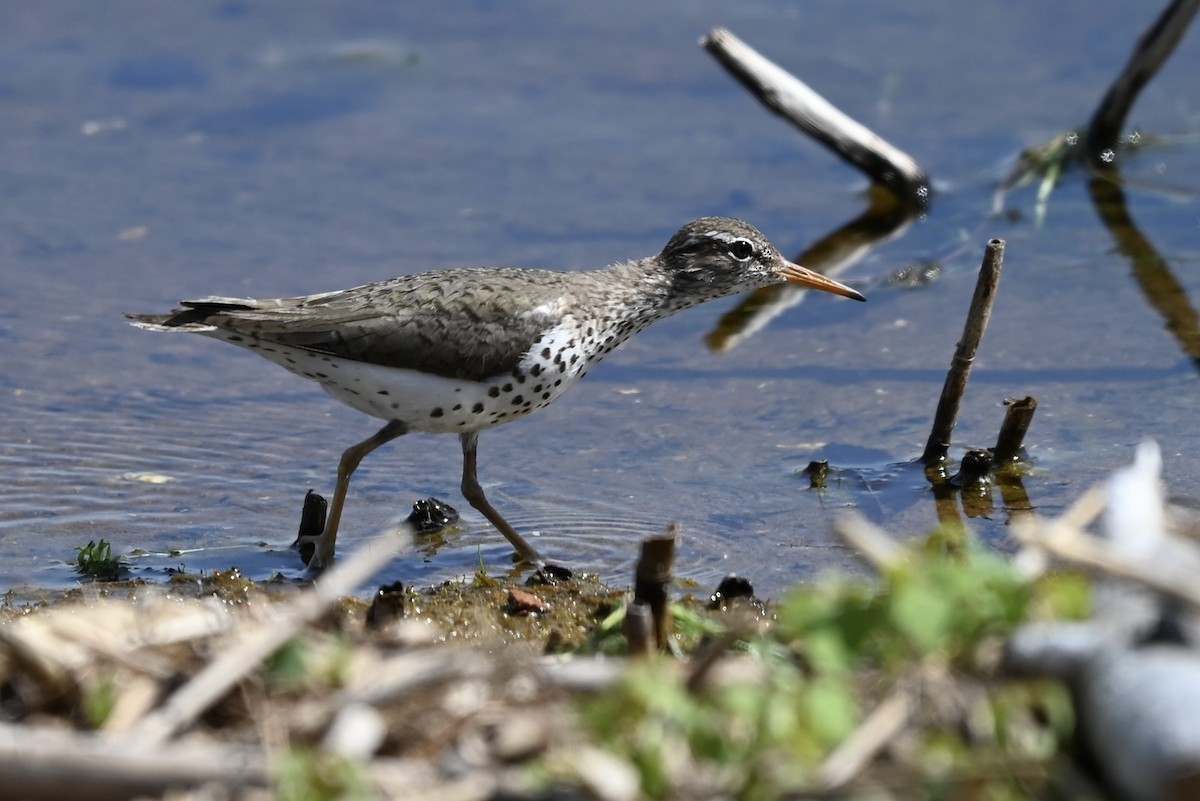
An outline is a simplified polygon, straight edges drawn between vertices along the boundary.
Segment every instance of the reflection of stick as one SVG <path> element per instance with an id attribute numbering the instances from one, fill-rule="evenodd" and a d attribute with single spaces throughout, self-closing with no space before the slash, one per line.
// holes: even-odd
<path id="1" fill-rule="evenodd" d="M 1129 259 L 1134 277 L 1146 298 L 1165 320 L 1165 326 L 1173 335 L 1181 349 L 1196 366 L 1200 367 L 1200 317 L 1192 306 L 1186 289 L 1172 273 L 1169 262 L 1159 254 L 1154 246 L 1140 231 L 1128 211 L 1123 190 L 1115 180 L 1115 175 L 1098 175 L 1088 184 L 1093 203 L 1103 223 L 1117 244 L 1118 250 Z"/>
<path id="2" fill-rule="evenodd" d="M 1126 118 L 1139 93 L 1154 76 L 1174 50 L 1200 6 L 1200 0 L 1174 0 L 1143 36 L 1122 72 L 1106 93 L 1090 122 L 1086 139 L 1086 156 L 1095 167 L 1112 166 L 1120 133 Z"/>
<path id="3" fill-rule="evenodd" d="M 1003 240 L 993 239 L 988 242 L 961 339 L 958 344 L 938 404 L 932 429 L 921 461 L 926 465 L 942 461 L 949 450 L 952 433 L 975 356 L 989 320 L 1001 272 L 1005 244 Z"/>
<path id="4" fill-rule="evenodd" d="M 1020 400 L 1012 399 L 1006 400 L 1006 414 L 993 449 L 993 469 L 1002 469 L 1019 459 L 1024 439 L 1037 407 L 1037 400 L 1032 395 Z"/>
<path id="5" fill-rule="evenodd" d="M 863 172 L 874 182 L 885 186 L 905 202 L 923 208 L 929 202 L 929 178 L 916 161 L 840 111 L 802 82 L 762 56 L 727 30 L 717 28 L 701 41 L 702 46 L 768 108 L 832 150 L 839 156 Z"/>

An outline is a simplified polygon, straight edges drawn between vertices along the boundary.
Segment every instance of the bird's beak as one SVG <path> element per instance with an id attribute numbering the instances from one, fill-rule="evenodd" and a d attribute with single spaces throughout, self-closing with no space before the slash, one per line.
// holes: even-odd
<path id="1" fill-rule="evenodd" d="M 818 273 L 791 262 L 785 262 L 779 273 L 783 276 L 787 283 L 811 289 L 828 292 L 860 301 L 867 300 L 861 293 L 845 285 Z"/>

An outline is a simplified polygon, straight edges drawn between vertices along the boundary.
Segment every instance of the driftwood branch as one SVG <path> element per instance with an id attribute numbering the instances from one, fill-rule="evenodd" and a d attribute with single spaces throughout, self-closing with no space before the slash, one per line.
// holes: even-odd
<path id="1" fill-rule="evenodd" d="M 1152 79 L 1177 46 L 1200 7 L 1200 0 L 1174 0 L 1139 41 L 1128 63 L 1105 95 L 1090 121 L 1086 137 L 1086 156 L 1093 167 L 1112 167 L 1120 134 L 1128 114 L 1141 91 Z"/>
<path id="2" fill-rule="evenodd" d="M 927 466 L 945 459 L 951 443 L 951 436 L 977 351 L 989 321 L 1001 273 L 1005 244 L 1003 240 L 993 239 L 988 242 L 961 339 L 958 344 L 942 392 L 935 415 L 934 423 L 921 460 Z"/>
<path id="3" fill-rule="evenodd" d="M 800 80 L 767 59 L 727 30 L 718 28 L 701 40 L 701 45 L 728 71 L 771 111 L 784 118 L 868 176 L 871 181 L 886 187 L 905 203 L 922 208 L 928 207 L 931 181 L 915 160 L 839 110 Z"/>

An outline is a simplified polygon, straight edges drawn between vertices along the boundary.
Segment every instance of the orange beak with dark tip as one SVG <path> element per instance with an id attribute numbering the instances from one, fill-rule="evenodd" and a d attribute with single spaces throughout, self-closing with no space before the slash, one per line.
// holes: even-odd
<path id="1" fill-rule="evenodd" d="M 857 291 L 832 279 L 796 264 L 789 262 L 785 262 L 785 266 L 779 271 L 787 283 L 810 289 L 828 292 L 859 301 L 866 301 L 865 297 Z"/>

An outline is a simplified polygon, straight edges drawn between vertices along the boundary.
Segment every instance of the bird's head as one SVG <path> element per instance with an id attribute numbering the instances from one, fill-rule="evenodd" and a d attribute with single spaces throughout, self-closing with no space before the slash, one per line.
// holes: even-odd
<path id="1" fill-rule="evenodd" d="M 865 299 L 859 292 L 829 278 L 789 261 L 753 226 L 741 220 L 718 217 L 703 217 L 687 223 L 668 241 L 659 258 L 671 276 L 674 291 L 689 305 L 778 283 L 787 283 L 806 288 L 829 292 L 861 301 Z"/>

